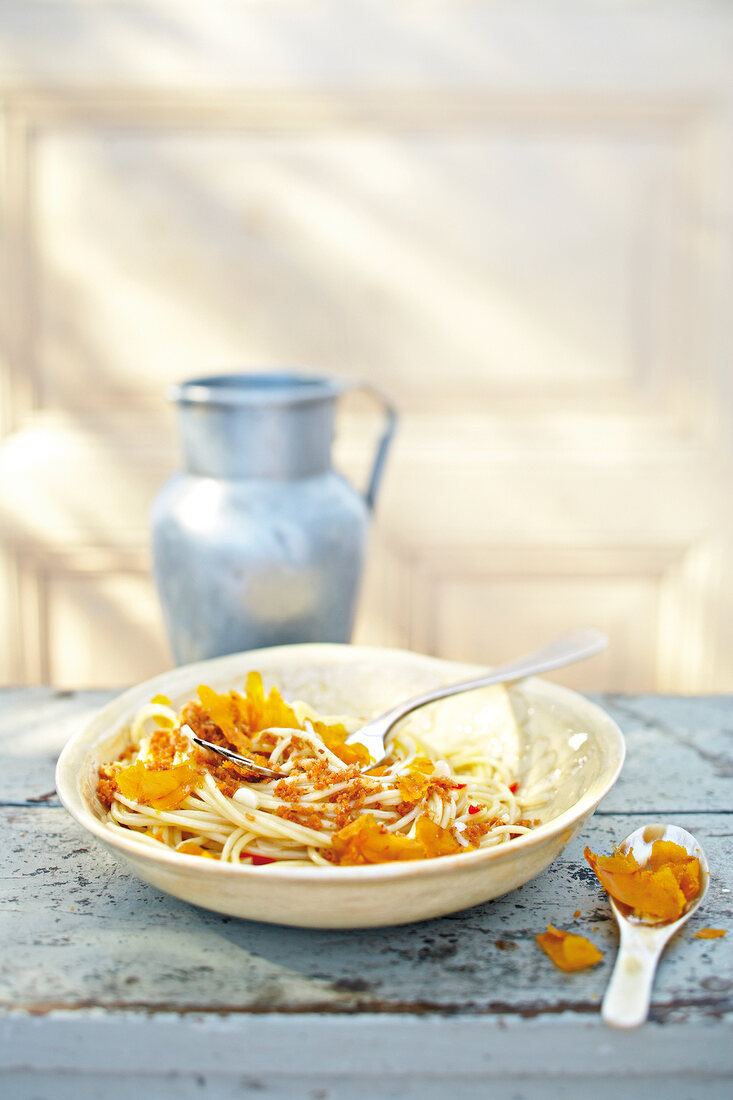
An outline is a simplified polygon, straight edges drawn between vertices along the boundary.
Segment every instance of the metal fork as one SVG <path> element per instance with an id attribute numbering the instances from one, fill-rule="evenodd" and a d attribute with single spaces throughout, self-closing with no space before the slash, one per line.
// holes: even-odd
<path id="1" fill-rule="evenodd" d="M 181 727 L 181 732 L 187 734 L 194 743 L 219 755 L 228 760 L 245 768 L 249 771 L 255 772 L 264 779 L 278 779 L 285 778 L 284 773 L 270 769 L 234 751 L 198 737 L 190 726 L 184 723 Z"/>
<path id="2" fill-rule="evenodd" d="M 385 757 L 385 737 L 398 722 L 417 709 L 442 699 L 475 689 L 501 683 L 506 683 L 561 667 L 596 654 L 607 646 L 608 638 L 597 628 L 578 628 L 560 636 L 536 651 L 493 669 L 483 676 L 426 691 L 394 706 L 386 712 L 368 722 L 345 740 L 347 744 L 357 742 L 364 745 L 376 762 L 371 768 L 382 762 Z"/>
<path id="3" fill-rule="evenodd" d="M 357 742 L 365 746 L 376 762 L 364 770 L 375 767 L 385 759 L 385 738 L 396 724 L 416 709 L 457 694 L 492 685 L 510 682 L 561 667 L 596 654 L 607 646 L 609 639 L 597 628 L 579 628 L 557 638 L 540 649 L 494 669 L 481 677 L 432 689 L 399 704 L 368 722 L 346 738 L 346 744 Z M 233 751 L 199 738 L 189 726 L 181 726 L 182 731 L 187 733 L 195 743 L 268 779 L 285 778 L 284 774 L 265 767 Z M 259 732 L 285 733 L 289 731 L 273 728 Z"/>

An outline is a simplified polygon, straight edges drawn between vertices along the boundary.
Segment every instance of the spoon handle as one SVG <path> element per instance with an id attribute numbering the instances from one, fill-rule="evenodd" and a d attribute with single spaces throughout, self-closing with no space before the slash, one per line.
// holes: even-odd
<path id="1" fill-rule="evenodd" d="M 660 953 L 664 945 L 657 936 L 650 936 L 648 928 L 631 926 L 625 922 L 620 925 L 621 941 L 614 969 L 602 1003 L 601 1015 L 604 1022 L 610 1026 L 625 1029 L 637 1027 L 644 1023 L 648 1015 L 654 977 Z"/>

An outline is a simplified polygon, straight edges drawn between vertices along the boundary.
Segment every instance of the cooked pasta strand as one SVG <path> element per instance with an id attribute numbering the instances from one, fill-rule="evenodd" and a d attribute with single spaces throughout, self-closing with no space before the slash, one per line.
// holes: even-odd
<path id="1" fill-rule="evenodd" d="M 331 867 L 336 863 L 366 863 L 454 854 L 511 842 L 539 822 L 526 818 L 552 796 L 554 759 L 549 752 L 531 789 L 523 790 L 504 762 L 475 742 L 454 748 L 443 756 L 404 727 L 388 741 L 389 757 L 382 767 L 365 773 L 368 761 L 359 747 L 345 744 L 347 731 L 358 728 L 359 720 L 348 716 L 320 717 L 307 703 L 286 704 L 274 688 L 266 698 L 257 673 L 249 674 L 246 695 L 218 695 L 207 688 L 178 712 L 159 697 L 139 710 L 130 726 L 131 747 L 120 760 L 100 768 L 99 795 L 106 807 L 108 828 L 124 832 L 146 846 L 162 844 L 188 858 L 210 857 L 235 865 L 265 865 L 285 861 L 291 867 Z M 286 777 L 264 781 L 196 746 L 188 734 L 191 728 L 240 752 L 244 750 Z"/>

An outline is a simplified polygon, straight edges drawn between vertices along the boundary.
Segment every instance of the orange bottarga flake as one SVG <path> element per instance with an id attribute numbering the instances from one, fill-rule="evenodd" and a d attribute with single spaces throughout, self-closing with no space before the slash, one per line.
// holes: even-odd
<path id="1" fill-rule="evenodd" d="M 313 721 L 312 724 L 315 731 L 329 748 L 335 744 L 343 743 L 349 735 L 348 731 L 344 725 L 340 723 L 329 725 L 321 721 Z"/>
<path id="2" fill-rule="evenodd" d="M 390 768 L 394 762 L 392 759 L 388 759 L 384 765 L 376 766 L 369 768 L 368 772 L 370 776 L 378 777 L 386 775 Z"/>
<path id="3" fill-rule="evenodd" d="M 667 864 L 673 864 L 686 863 L 691 858 L 685 848 L 678 844 L 671 841 L 658 840 L 654 842 L 648 862 L 648 866 L 654 871 L 658 870 Z"/>
<path id="4" fill-rule="evenodd" d="M 432 761 L 417 761 L 420 766 L 419 770 L 412 770 L 406 775 L 402 775 L 397 778 L 397 786 L 403 802 L 413 806 L 429 797 L 435 793 L 446 800 L 450 795 L 450 790 L 465 787 L 465 784 L 457 784 L 442 776 L 435 776 L 434 771 L 434 765 Z M 477 813 L 484 807 L 480 804 L 468 809 L 470 813 Z"/>
<path id="5" fill-rule="evenodd" d="M 301 728 L 294 711 L 284 701 L 278 690 L 273 686 L 268 696 L 265 696 L 261 673 L 254 671 L 247 674 L 245 689 L 246 695 L 243 701 L 244 720 L 249 731 L 253 733 L 269 727 L 280 727 L 294 729 Z"/>
<path id="6" fill-rule="evenodd" d="M 335 834 L 332 839 L 332 852 L 336 863 L 344 865 L 369 864 L 402 860 L 422 859 L 455 854 L 463 850 L 450 829 L 443 829 L 424 814 L 417 821 L 415 839 L 388 832 L 384 826 L 378 823 L 372 814 L 364 814 Z"/>
<path id="7" fill-rule="evenodd" d="M 347 745 L 345 741 L 349 734 L 345 726 L 339 723 L 330 726 L 320 721 L 314 721 L 313 725 L 314 731 L 323 741 L 329 750 L 347 765 L 355 764 L 361 767 L 366 766 L 371 762 L 371 757 L 365 746 L 357 742 Z"/>
<path id="8" fill-rule="evenodd" d="M 615 850 L 611 856 L 592 857 L 597 859 L 600 867 L 609 874 L 617 875 L 632 874 L 639 870 L 639 866 L 634 856 L 630 853 L 626 854 L 619 850 Z M 587 848 L 584 852 L 586 858 L 590 863 L 590 858 L 591 854 Z M 592 864 L 594 870 L 597 874 L 596 867 Z"/>
<path id="9" fill-rule="evenodd" d="M 231 692 L 227 694 L 219 694 L 206 685 L 199 685 L 198 690 L 198 696 L 205 714 L 222 732 L 232 744 L 239 745 L 244 724 L 244 710 L 242 697 L 235 692 Z"/>
<path id="10" fill-rule="evenodd" d="M 208 857 L 206 858 L 217 859 L 217 855 L 193 841 L 186 841 L 175 849 L 180 853 Z"/>
<path id="11" fill-rule="evenodd" d="M 365 814 L 335 834 L 332 839 L 332 849 L 335 862 L 342 865 L 354 865 L 418 859 L 425 858 L 425 850 L 418 841 L 390 833 L 378 823 L 372 814 Z"/>
<path id="12" fill-rule="evenodd" d="M 130 800 L 160 810 L 174 809 L 181 805 L 188 795 L 201 781 L 201 775 L 186 762 L 164 770 L 147 769 L 142 761 L 138 762 L 119 771 L 116 776 L 117 787 L 122 795 Z"/>
<path id="13" fill-rule="evenodd" d="M 427 858 L 455 854 L 463 850 L 463 846 L 457 841 L 451 829 L 442 827 L 434 822 L 427 815 L 423 814 L 419 818 L 416 825 L 416 839 L 423 845 Z"/>
<path id="14" fill-rule="evenodd" d="M 706 927 L 703 927 L 694 934 L 695 938 L 708 939 L 720 938 L 726 935 L 726 930 Z"/>
<path id="15" fill-rule="evenodd" d="M 431 777 L 420 772 L 413 772 L 407 775 L 398 777 L 398 790 L 403 801 L 408 803 L 415 804 L 423 800 L 428 792 L 431 785 Z"/>
<path id="16" fill-rule="evenodd" d="M 538 934 L 535 938 L 538 943 L 557 967 L 568 972 L 584 969 L 597 964 L 602 959 L 603 955 L 601 951 L 585 937 L 563 931 L 548 925 L 546 933 Z"/>
<path id="17" fill-rule="evenodd" d="M 271 727 L 299 730 L 305 728 L 298 720 L 294 710 L 285 703 L 278 690 L 274 686 L 266 697 L 261 675 L 257 671 L 248 673 L 244 697 L 236 692 L 221 694 L 202 684 L 198 689 L 198 696 L 206 716 L 216 724 L 229 741 L 241 750 L 249 753 L 250 745 L 247 736 Z M 314 730 L 332 752 L 347 765 L 355 764 L 361 767 L 369 765 L 371 758 L 366 747 L 358 743 L 347 745 L 345 741 L 349 735 L 343 724 L 328 725 L 316 720 L 313 724 Z"/>
<path id="18" fill-rule="evenodd" d="M 686 900 L 691 900 L 699 894 L 700 888 L 700 869 L 699 860 L 690 856 L 685 848 L 673 842 L 660 840 L 653 844 L 649 863 L 649 867 L 656 872 L 667 866 L 675 877 Z"/>
<path id="19" fill-rule="evenodd" d="M 433 761 L 427 758 L 421 757 L 417 757 L 412 762 L 410 766 L 413 772 L 419 772 L 431 776 L 433 775 L 435 766 Z"/>
<path id="20" fill-rule="evenodd" d="M 335 755 L 346 764 L 355 764 L 361 767 L 367 767 L 372 759 L 366 747 L 360 743 L 356 742 L 351 744 L 338 743 L 328 746 Z"/>
<path id="21" fill-rule="evenodd" d="M 610 856 L 597 856 L 586 847 L 584 855 L 607 892 L 617 901 L 631 909 L 637 918 L 675 921 L 680 917 L 690 901 L 698 895 L 700 890 L 700 867 L 698 859 L 690 856 L 683 847 L 672 842 L 659 840 L 654 842 L 648 863 L 642 867 L 637 862 L 633 854 L 616 851 Z"/>
<path id="22" fill-rule="evenodd" d="M 679 867 L 679 872 L 674 865 L 671 869 L 677 880 L 683 894 L 688 902 L 694 899 L 699 893 L 701 888 L 699 859 L 694 858 L 688 858 L 687 862 L 683 865 Z"/>
<path id="23" fill-rule="evenodd" d="M 205 713 L 234 744 L 242 733 L 254 733 L 271 726 L 297 729 L 301 728 L 294 712 L 283 700 L 276 688 L 272 688 L 269 695 L 265 696 L 261 673 L 251 671 L 246 677 L 245 696 L 233 691 L 222 695 L 205 685 L 198 686 L 198 695 Z"/>

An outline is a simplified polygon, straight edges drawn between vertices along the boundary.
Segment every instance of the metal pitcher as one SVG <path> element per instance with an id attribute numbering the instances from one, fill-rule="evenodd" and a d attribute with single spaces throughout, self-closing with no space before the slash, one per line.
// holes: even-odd
<path id="1" fill-rule="evenodd" d="M 310 641 L 346 642 L 350 640 L 370 518 L 396 422 L 396 413 L 388 400 L 371 386 L 291 371 L 271 373 L 230 374 L 190 380 L 173 387 L 168 396 L 177 403 L 185 470 L 174 475 L 159 492 L 152 509 L 153 569 L 174 660 L 183 663 L 263 646 Z M 337 401 L 346 391 L 364 390 L 378 401 L 385 419 L 365 491 L 361 493 L 331 466 L 331 453 Z"/>

